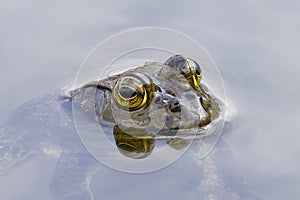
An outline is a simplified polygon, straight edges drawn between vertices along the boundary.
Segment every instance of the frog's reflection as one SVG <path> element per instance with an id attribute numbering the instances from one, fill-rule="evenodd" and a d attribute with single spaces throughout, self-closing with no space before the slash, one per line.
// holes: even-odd
<path id="1" fill-rule="evenodd" d="M 178 138 L 174 138 L 168 139 L 168 137 L 159 136 L 157 137 L 154 136 L 146 133 L 146 132 L 142 130 L 132 129 L 128 129 L 120 128 L 119 126 L 115 125 L 113 130 L 115 142 L 118 149 L 120 153 L 127 157 L 135 159 L 140 159 L 148 157 L 152 153 L 155 146 L 155 140 L 158 139 L 166 139 L 166 143 L 172 148 L 176 150 L 181 150 L 187 147 L 191 141 L 187 139 Z"/>
<path id="2" fill-rule="evenodd" d="M 154 136 L 146 135 L 141 132 L 141 136 L 134 136 L 131 131 L 138 131 L 136 130 L 129 130 L 131 129 L 126 130 L 126 132 L 116 125 L 113 130 L 114 134 L 115 141 L 119 151 L 124 155 L 131 158 L 137 159 L 144 158 L 150 155 L 152 152 L 154 148 L 155 144 L 155 140 Z"/>

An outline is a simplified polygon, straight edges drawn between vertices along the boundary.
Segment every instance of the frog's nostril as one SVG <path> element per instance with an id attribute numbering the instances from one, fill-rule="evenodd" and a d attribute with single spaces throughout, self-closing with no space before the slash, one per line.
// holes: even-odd
<path id="1" fill-rule="evenodd" d="M 179 101 L 178 100 L 174 100 L 169 103 L 169 108 L 171 112 L 180 112 L 181 111 L 181 107 Z"/>

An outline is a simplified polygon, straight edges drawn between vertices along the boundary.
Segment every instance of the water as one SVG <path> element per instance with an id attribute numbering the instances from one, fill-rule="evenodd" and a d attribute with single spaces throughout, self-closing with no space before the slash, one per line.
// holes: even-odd
<path id="1" fill-rule="evenodd" d="M 90 49 L 110 35 L 130 27 L 145 26 L 159 26 L 176 29 L 191 36 L 205 47 L 217 63 L 224 78 L 226 92 L 233 112 L 233 117 L 228 130 L 224 131 L 222 137 L 232 152 L 232 161 L 227 169 L 234 170 L 233 176 L 241 177 L 237 182 L 244 182 L 256 195 L 270 199 L 297 199 L 300 195 L 297 187 L 300 183 L 299 164 L 299 107 L 300 95 L 298 91 L 300 84 L 298 80 L 299 67 L 299 27 L 298 2 L 250 1 L 223 3 L 212 1 L 205 3 L 192 2 L 188 3 L 155 2 L 137 2 L 109 3 L 99 2 L 83 3 L 78 1 L 52 2 L 36 4 L 32 1 L 3 1 L 0 8 L 1 38 L 0 56 L 1 68 L 1 113 L 0 120 L 3 124 L 17 107 L 30 99 L 62 87 L 73 81 L 78 67 Z M 195 197 L 203 179 L 200 172 L 202 170 L 197 159 L 191 159 L 192 153 L 163 171 L 141 176 L 134 176 L 117 172 L 102 166 L 90 185 L 96 199 L 113 197 L 118 198 L 123 196 L 137 198 L 139 194 L 146 198 L 178 197 Z M 60 149 L 50 142 L 45 150 L 49 156 L 32 157 L 0 178 L 1 199 L 51 199 L 49 188 L 58 159 Z M 184 166 L 186 160 L 190 160 L 190 165 Z M 227 185 L 234 186 L 232 182 L 226 182 Z M 243 191 L 237 187 L 232 190 Z M 220 171 L 222 176 L 227 171 Z M 142 187 L 145 183 L 149 187 Z"/>

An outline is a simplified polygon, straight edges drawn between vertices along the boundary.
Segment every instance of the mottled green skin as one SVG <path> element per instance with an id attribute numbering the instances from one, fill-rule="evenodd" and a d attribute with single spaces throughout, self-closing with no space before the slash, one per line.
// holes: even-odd
<path id="1" fill-rule="evenodd" d="M 120 152 L 127 157 L 136 158 L 143 158 L 150 155 L 154 147 L 156 139 L 164 139 L 168 145 L 177 150 L 184 149 L 196 136 L 200 138 L 209 134 L 209 127 L 214 127 L 214 122 L 222 116 L 222 102 L 208 92 L 207 87 L 202 84 L 195 86 L 182 69 L 186 69 L 185 57 L 175 56 L 169 59 L 169 65 L 155 62 L 150 62 L 146 63 L 142 66 L 134 68 L 96 82 L 89 83 L 80 88 L 71 92 L 74 95 L 78 93 L 84 93 L 85 89 L 91 87 L 97 88 L 95 102 L 96 113 L 100 123 L 111 123 L 114 127 L 114 136 L 116 144 Z M 113 95 L 117 89 L 118 81 L 123 80 L 127 80 L 129 76 L 134 77 L 141 81 L 143 86 L 147 92 L 147 101 L 143 106 L 133 110 L 119 105 Z M 83 94 L 79 98 L 85 101 L 88 98 Z"/>
<path id="2" fill-rule="evenodd" d="M 115 76 L 102 80 L 98 84 L 98 88 L 102 90 L 107 90 L 105 97 L 106 101 L 99 114 L 101 119 L 115 123 L 120 126 L 131 127 L 130 125 L 138 124 L 139 128 L 148 127 L 149 129 L 149 123 L 153 129 L 170 130 L 177 130 L 203 127 L 207 125 L 219 116 L 221 109 L 220 101 L 210 94 L 206 87 L 202 84 L 197 88 L 193 88 L 185 77 L 177 70 L 163 64 L 153 62 L 149 62 L 143 66 L 132 69 Z M 137 110 L 132 111 L 121 109 L 113 99 L 110 91 L 112 90 L 116 81 L 122 77 L 129 74 L 138 74 L 137 76 L 147 79 L 145 80 L 147 89 L 152 91 L 148 97 L 150 99 L 145 106 Z M 172 105 L 178 103 L 177 107 Z M 130 116 L 131 121 L 127 120 Z M 149 114 L 151 118 L 149 122 Z M 164 125 L 161 124 L 165 121 Z"/>

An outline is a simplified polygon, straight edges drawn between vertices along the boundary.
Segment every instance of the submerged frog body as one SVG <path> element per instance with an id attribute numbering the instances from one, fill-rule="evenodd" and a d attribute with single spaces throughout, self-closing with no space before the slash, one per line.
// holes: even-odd
<path id="1" fill-rule="evenodd" d="M 115 192 L 116 182 L 125 189 L 118 191 L 126 197 L 136 199 L 136 191 L 145 191 L 145 187 L 157 189 L 157 179 L 164 181 L 166 186 L 171 182 L 172 188 L 164 188 L 163 191 L 153 192 L 176 199 L 179 195 L 190 196 L 192 200 L 196 198 L 209 199 L 256 199 L 244 184 L 242 179 L 233 171 L 231 153 L 229 148 L 221 139 L 212 152 L 203 160 L 199 159 L 196 143 L 175 163 L 174 167 L 152 174 L 137 176 L 132 176 L 115 172 L 104 167 L 88 152 L 82 144 L 76 132 L 73 115 L 72 103 L 77 99 L 81 109 L 95 110 L 100 123 L 106 123 L 113 126 L 110 133 L 122 154 L 131 158 L 144 158 L 150 155 L 157 139 L 165 139 L 167 144 L 177 151 L 183 148 L 190 142 L 190 138 L 184 136 L 193 133 L 200 136 L 212 137 L 207 132 L 217 126 L 215 122 L 222 118 L 222 103 L 201 84 L 202 72 L 196 63 L 181 56 L 171 57 L 165 64 L 155 63 L 148 63 L 142 66 L 94 83 L 89 83 L 74 90 L 59 92 L 54 92 L 32 100 L 20 107 L 9 119 L 0 132 L 0 175 L 6 175 L 21 163 L 26 162 L 29 157 L 34 159 L 38 155 L 54 156 L 58 161 L 55 167 L 50 185 L 51 196 L 56 200 L 89 200 L 94 199 L 89 186 L 91 180 L 96 171 L 101 168 L 101 182 L 99 189 L 103 188 L 103 193 L 107 196 L 115 196 L 104 192 L 108 191 Z M 89 89 L 98 87 L 96 94 L 93 96 L 95 104 L 89 104 L 90 100 L 85 96 Z M 153 199 L 151 195 L 143 195 L 143 199 Z M 181 186 L 184 185 L 192 185 L 188 191 Z M 127 182 L 131 180 L 130 187 Z M 36 172 L 37 176 L 42 172 Z"/>

